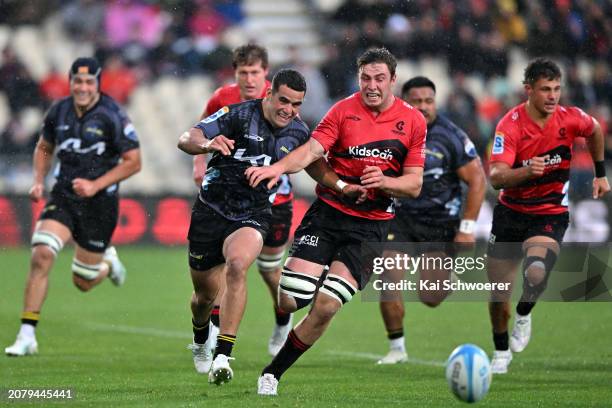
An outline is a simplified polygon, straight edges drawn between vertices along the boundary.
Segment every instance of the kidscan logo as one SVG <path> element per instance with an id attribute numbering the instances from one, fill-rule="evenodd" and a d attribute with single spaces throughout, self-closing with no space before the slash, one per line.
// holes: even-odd
<path id="1" fill-rule="evenodd" d="M 544 164 L 546 166 L 552 166 L 561 164 L 562 160 L 561 155 L 557 154 L 551 158 L 550 156 L 545 157 Z M 532 160 L 528 159 L 529 160 L 523 160 L 522 163 L 523 167 L 526 167 L 530 165 Z"/>
<path id="2" fill-rule="evenodd" d="M 347 149 L 349 154 L 355 157 L 366 157 L 379 158 L 385 160 L 391 160 L 393 157 L 392 151 L 389 149 L 381 150 L 377 148 L 373 148 L 371 149 L 364 146 L 351 146 Z"/>

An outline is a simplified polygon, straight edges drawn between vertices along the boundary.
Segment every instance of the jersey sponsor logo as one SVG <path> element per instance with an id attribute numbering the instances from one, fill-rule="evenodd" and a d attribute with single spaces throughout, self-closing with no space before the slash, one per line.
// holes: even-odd
<path id="1" fill-rule="evenodd" d="M 70 126 L 68 125 L 59 125 L 55 127 L 55 130 L 60 131 L 66 131 L 70 129 Z"/>
<path id="2" fill-rule="evenodd" d="M 426 155 L 429 155 L 441 160 L 442 159 L 444 158 L 444 154 L 440 152 L 433 150 L 432 150 L 425 148 L 425 151 Z"/>
<path id="3" fill-rule="evenodd" d="M 551 157 L 547 155 L 546 157 L 545 155 L 544 165 L 547 166 L 554 166 L 558 165 L 562 163 L 562 158 L 559 154 L 555 154 L 555 155 Z M 522 163 L 523 167 L 526 167 L 530 165 L 532 161 L 533 160 L 529 159 L 527 160 L 523 160 Z"/>
<path id="4" fill-rule="evenodd" d="M 189 252 L 189 256 L 192 258 L 199 260 L 203 259 L 204 255 L 202 254 L 196 254 L 192 252 Z"/>
<path id="5" fill-rule="evenodd" d="M 348 149 L 348 153 L 354 157 L 368 157 L 377 158 L 385 160 L 393 160 L 393 155 L 391 149 L 386 149 L 382 150 L 377 148 L 370 148 L 363 146 L 350 146 Z"/>
<path id="6" fill-rule="evenodd" d="M 123 131 L 124 136 L 133 141 L 137 141 L 137 136 L 135 130 L 135 128 L 132 123 L 127 123 L 124 128 Z"/>
<path id="7" fill-rule="evenodd" d="M 288 154 L 290 153 L 290 149 L 285 146 L 281 146 L 280 150 L 285 153 Z"/>
<path id="8" fill-rule="evenodd" d="M 243 156 L 247 149 L 243 148 L 237 150 L 234 155 L 233 158 L 239 161 L 248 161 L 254 166 L 270 166 L 272 158 L 270 156 L 263 154 L 256 156 Z"/>
<path id="9" fill-rule="evenodd" d="M 86 147 L 81 147 L 82 142 L 81 139 L 73 138 L 69 138 L 60 144 L 59 150 L 70 151 L 80 154 L 86 154 L 93 151 L 98 155 L 102 155 L 105 151 L 106 146 L 105 142 L 98 142 L 90 146 Z"/>
<path id="10" fill-rule="evenodd" d="M 103 136 L 104 133 L 103 130 L 97 127 L 93 126 L 89 126 L 85 128 L 85 133 L 90 134 L 91 134 L 95 137 L 99 137 Z"/>
<path id="11" fill-rule="evenodd" d="M 307 234 L 309 235 L 303 235 L 298 242 L 297 245 L 306 245 L 314 247 L 318 246 L 319 237 L 315 235 L 311 235 Z"/>
<path id="12" fill-rule="evenodd" d="M 252 219 L 249 219 L 241 221 L 241 224 L 250 224 L 254 225 L 258 227 L 261 227 L 261 224 L 258 222 Z"/>
<path id="13" fill-rule="evenodd" d="M 98 248 L 102 248 L 104 247 L 104 243 L 103 241 L 89 240 L 88 243 L 93 246 Z"/>
<path id="14" fill-rule="evenodd" d="M 504 151 L 504 137 L 503 133 L 499 132 L 496 132 L 494 138 L 493 145 L 492 154 L 502 154 Z"/>
<path id="15" fill-rule="evenodd" d="M 264 138 L 258 135 L 250 134 L 244 134 L 244 138 L 251 140 L 256 140 L 254 141 L 260 142 L 264 141 Z"/>
<path id="16" fill-rule="evenodd" d="M 229 107 L 225 106 L 224 107 L 218 110 L 218 111 L 211 115 L 205 118 L 202 122 L 206 124 L 213 122 L 223 116 L 229 112 Z"/>

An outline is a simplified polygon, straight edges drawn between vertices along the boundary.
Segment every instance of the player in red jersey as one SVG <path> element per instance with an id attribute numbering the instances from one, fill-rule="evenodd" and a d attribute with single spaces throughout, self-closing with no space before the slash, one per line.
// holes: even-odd
<path id="1" fill-rule="evenodd" d="M 288 176 L 283 174 L 273 203 L 271 224 L 261 252 L 256 261 L 259 271 L 273 298 L 276 324 L 268 344 L 268 350 L 271 355 L 275 355 L 283 344 L 291 328 L 292 314 L 286 313 L 279 309 L 276 300 L 276 295 L 280 278 L 282 259 L 289 236 L 293 211 L 293 194 Z M 268 74 L 268 55 L 265 48 L 255 44 L 247 44 L 236 48 L 233 52 L 232 64 L 234 69 L 235 83 L 219 87 L 208 102 L 200 118 L 201 120 L 214 114 L 226 106 L 264 97 L 271 84 L 266 78 Z M 224 280 L 222 284 L 211 315 L 209 342 L 205 345 L 193 344 L 189 346 L 192 350 L 196 370 L 201 373 L 208 373 L 220 325 L 219 319 L 221 299 L 225 290 Z M 195 184 L 200 187 L 207 169 L 206 154 L 194 155 L 193 164 L 193 176 Z"/>
<path id="2" fill-rule="evenodd" d="M 493 223 L 488 251 L 488 273 L 490 282 L 513 282 L 518 265 L 523 257 L 523 292 L 516 308 L 516 316 L 512 336 L 508 335 L 511 290 L 504 292 L 493 292 L 489 308 L 495 347 L 492 363 L 492 373 L 506 374 L 513 352 L 520 352 L 527 346 L 531 332 L 531 310 L 544 290 L 560 249 L 560 245 L 569 222 L 568 207 L 568 191 L 570 163 L 574 138 L 585 137 L 595 164 L 595 177 L 593 181 L 593 198 L 600 198 L 611 190 L 605 174 L 603 133 L 598 122 L 578 108 L 558 106 L 561 90 L 561 71 L 555 63 L 547 59 L 535 59 L 525 69 L 524 83 L 528 98 L 526 102 L 515 107 L 502 118 L 496 129 L 491 158 L 490 180 L 495 189 L 502 189 L 494 210 Z"/>
<path id="3" fill-rule="evenodd" d="M 296 232 L 290 254 L 282 272 L 279 293 L 279 304 L 285 311 L 295 311 L 314 302 L 307 316 L 290 332 L 287 340 L 272 362 L 264 370 L 258 382 L 258 394 L 263 395 L 276 395 L 279 378 L 323 333 L 335 315 L 369 279 L 368 264 L 360 250 L 363 242 L 385 242 L 389 227 L 389 222 L 394 216 L 393 197 L 417 197 L 421 189 L 424 159 L 424 144 L 426 133 L 426 121 L 421 113 L 392 94 L 392 88 L 395 83 L 396 59 L 385 48 L 367 50 L 358 60 L 360 91 L 335 104 L 313 132 L 310 142 L 302 146 L 272 166 L 247 169 L 246 175 L 253 186 L 268 179 L 268 187 L 274 185 L 281 174 L 296 172 L 321 159 L 326 151 L 332 172 L 321 171 L 321 162 L 311 165 L 307 171 L 319 182 L 316 189 L 317 199 L 309 209 Z M 322 277 L 325 264 L 330 266 L 328 274 Z"/>

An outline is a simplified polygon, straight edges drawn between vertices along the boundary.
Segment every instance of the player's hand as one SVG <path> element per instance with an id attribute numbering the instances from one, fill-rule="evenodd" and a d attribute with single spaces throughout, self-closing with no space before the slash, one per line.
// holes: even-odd
<path id="1" fill-rule="evenodd" d="M 254 188 L 261 182 L 265 180 L 270 180 L 267 185 L 267 189 L 270 190 L 277 184 L 280 177 L 283 173 L 275 164 L 270 166 L 256 167 L 250 167 L 245 170 L 245 175 L 248 181 L 250 186 Z"/>
<path id="2" fill-rule="evenodd" d="M 29 195 L 30 199 L 34 202 L 38 202 L 39 200 L 43 198 L 44 188 L 44 184 L 40 183 L 36 183 L 30 188 L 29 193 Z"/>
<path id="3" fill-rule="evenodd" d="M 530 159 L 530 164 L 528 168 L 529 170 L 530 177 L 539 177 L 543 175 L 544 173 L 545 166 L 545 162 L 549 157 L 549 155 L 548 155 L 541 157 L 537 156 Z"/>
<path id="4" fill-rule="evenodd" d="M 594 199 L 598 199 L 602 197 L 606 194 L 611 190 L 608 180 L 606 177 L 601 177 L 599 178 L 594 178 L 593 181 L 593 197 Z"/>
<path id="5" fill-rule="evenodd" d="M 72 182 L 72 187 L 74 191 L 78 196 L 83 197 L 91 197 L 95 195 L 99 190 L 94 181 L 81 178 L 75 178 Z"/>
<path id="6" fill-rule="evenodd" d="M 376 166 L 366 166 L 360 179 L 362 186 L 368 188 L 384 188 L 385 181 L 386 177 L 380 168 Z"/>
<path id="7" fill-rule="evenodd" d="M 234 147 L 234 140 L 228 138 L 223 135 L 218 135 L 201 146 L 203 150 L 203 153 L 209 152 L 213 152 L 217 151 L 223 155 L 227 156 L 231 154 L 231 151 Z"/>
<path id="8" fill-rule="evenodd" d="M 454 242 L 458 243 L 467 244 L 471 244 L 475 243 L 475 237 L 473 233 L 466 233 L 458 231 L 455 236 L 454 238 Z"/>
<path id="9" fill-rule="evenodd" d="M 367 196 L 367 189 L 360 185 L 352 184 L 348 184 L 342 189 L 341 194 L 344 196 L 349 198 L 354 199 L 356 204 L 361 204 L 366 200 Z"/>

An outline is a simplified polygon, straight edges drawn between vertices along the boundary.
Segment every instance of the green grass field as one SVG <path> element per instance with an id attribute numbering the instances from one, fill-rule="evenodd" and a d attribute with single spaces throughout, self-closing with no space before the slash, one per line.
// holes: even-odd
<path id="1" fill-rule="evenodd" d="M 40 355 L 26 358 L 0 357 L 0 405 L 7 404 L 6 393 L 7 388 L 70 388 L 75 392 L 74 406 L 250 406 L 297 407 L 307 406 L 344 407 L 431 406 L 442 407 L 463 405 L 448 391 L 442 365 L 454 347 L 467 342 L 478 344 L 490 353 L 492 347 L 486 303 L 448 303 L 434 310 L 413 302 L 407 305 L 406 330 L 410 363 L 389 367 L 376 366 L 375 361 L 387 351 L 387 343 L 377 304 L 363 302 L 357 297 L 341 311 L 324 337 L 287 372 L 280 383 L 278 398 L 257 397 L 256 382 L 261 370 L 269 361 L 267 343 L 273 324 L 272 301 L 255 269 L 250 270 L 248 306 L 234 351 L 234 381 L 221 387 L 208 385 L 206 377 L 195 373 L 187 346 L 191 336 L 189 302 L 191 286 L 187 271 L 185 250 L 152 247 L 122 248 L 118 251 L 129 271 L 127 284 L 118 290 L 107 281 L 90 293 L 81 293 L 72 286 L 70 273 L 71 247 L 64 250 L 51 274 L 50 288 L 37 333 Z M 522 353 L 516 355 L 508 375 L 494 377 L 490 393 L 479 405 L 483 407 L 541 407 L 612 406 L 612 305 L 608 303 L 542 303 L 534 310 L 534 332 L 531 345 Z M 18 329 L 29 251 L 0 249 L 0 345 L 4 347 L 12 343 Z"/>

